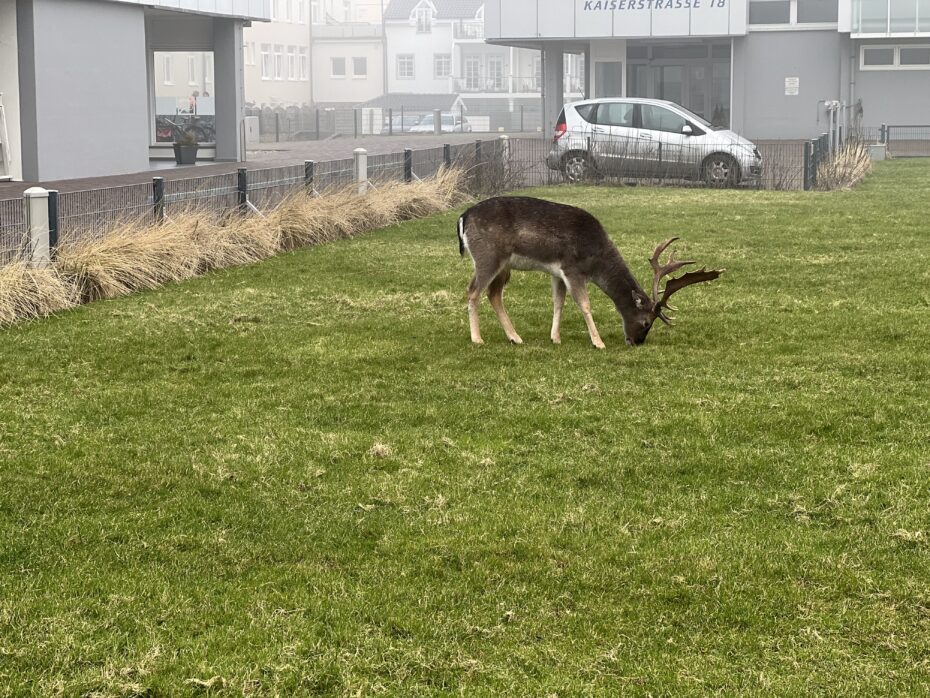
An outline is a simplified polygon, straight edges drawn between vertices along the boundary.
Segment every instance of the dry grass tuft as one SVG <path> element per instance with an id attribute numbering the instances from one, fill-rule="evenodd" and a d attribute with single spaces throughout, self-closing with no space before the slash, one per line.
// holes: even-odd
<path id="1" fill-rule="evenodd" d="M 204 273 L 218 269 L 255 263 L 275 255 L 281 247 L 281 234 L 278 227 L 259 217 L 251 216 L 240 218 L 230 218 L 221 225 L 205 217 L 200 219 L 198 224 L 192 233 L 192 239 L 199 253 L 198 273 Z"/>
<path id="2" fill-rule="evenodd" d="M 85 302 L 116 297 L 143 290 L 156 288 L 164 284 L 189 278 L 197 273 L 201 255 L 193 239 L 201 220 L 197 217 L 188 217 L 159 226 L 148 228 L 130 225 L 114 230 L 102 238 L 66 242 L 59 248 L 57 266 L 60 273 L 76 287 L 80 298 Z"/>
<path id="3" fill-rule="evenodd" d="M 374 458 L 382 459 L 391 457 L 393 454 L 393 450 L 391 446 L 380 442 L 375 442 L 368 452 L 368 455 Z"/>
<path id="4" fill-rule="evenodd" d="M 68 283 L 53 269 L 34 269 L 23 263 L 14 263 L 0 268 L 0 326 L 8 325 L 20 320 L 39 318 L 75 306 L 78 300 L 73 286 Z"/>
<path id="5" fill-rule="evenodd" d="M 817 170 L 817 189 L 826 191 L 852 188 L 866 177 L 872 171 L 872 163 L 868 148 L 862 141 L 850 141 L 837 151 L 831 159 L 821 164 Z"/>

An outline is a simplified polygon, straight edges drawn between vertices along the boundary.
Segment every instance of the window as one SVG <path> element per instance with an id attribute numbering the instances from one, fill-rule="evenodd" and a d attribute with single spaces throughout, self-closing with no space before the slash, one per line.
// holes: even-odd
<path id="1" fill-rule="evenodd" d="M 282 11 L 279 18 L 285 22 L 291 22 L 291 7 L 292 3 L 291 0 L 280 0 L 282 7 Z"/>
<path id="2" fill-rule="evenodd" d="M 321 16 L 319 0 L 311 0 L 311 23 L 317 24 L 321 22 Z"/>
<path id="3" fill-rule="evenodd" d="M 333 57 L 331 60 L 331 77 L 336 78 L 346 78 L 346 59 L 343 57 Z"/>
<path id="4" fill-rule="evenodd" d="M 353 8 L 351 0 L 343 0 L 343 21 L 348 22 L 353 22 Z"/>
<path id="5" fill-rule="evenodd" d="M 287 58 L 287 78 L 290 80 L 298 80 L 297 55 L 296 46 L 289 46 L 287 50 L 288 53 Z"/>
<path id="6" fill-rule="evenodd" d="M 358 78 L 364 78 L 368 76 L 367 61 L 367 57 L 355 57 L 352 59 L 353 65 L 353 77 Z"/>
<path id="7" fill-rule="evenodd" d="M 926 67 L 930 66 L 930 47 L 901 47 L 899 54 L 900 57 L 899 62 L 900 67 L 911 66 L 917 66 Z"/>
<path id="8" fill-rule="evenodd" d="M 488 56 L 488 88 L 493 91 L 499 91 L 503 89 L 503 58 L 500 56 Z"/>
<path id="9" fill-rule="evenodd" d="M 309 55 L 307 47 L 301 47 L 299 50 L 299 78 L 304 81 L 309 80 Z"/>
<path id="10" fill-rule="evenodd" d="M 451 54 L 434 54 L 434 78 L 439 79 L 449 78 L 451 75 Z"/>
<path id="11" fill-rule="evenodd" d="M 261 74 L 263 80 L 271 80 L 273 77 L 273 66 L 271 50 L 271 44 L 261 44 Z"/>
<path id="12" fill-rule="evenodd" d="M 464 59 L 465 75 L 465 90 L 476 91 L 481 90 L 481 61 L 479 57 L 473 56 L 469 56 Z"/>
<path id="13" fill-rule="evenodd" d="M 533 58 L 533 75 L 531 83 L 531 89 L 538 90 L 541 88 L 542 64 L 541 58 L 537 56 Z"/>
<path id="14" fill-rule="evenodd" d="M 414 54 L 399 54 L 397 57 L 397 79 L 415 79 L 415 71 Z"/>
<path id="15" fill-rule="evenodd" d="M 916 45 L 911 44 L 896 46 L 863 46 L 860 55 L 860 69 L 865 70 L 930 70 L 930 45 Z"/>
<path id="16" fill-rule="evenodd" d="M 790 24 L 790 8 L 791 4 L 790 0 L 750 0 L 749 7 L 749 24 Z"/>
<path id="17" fill-rule="evenodd" d="M 169 55 L 164 55 L 162 61 L 163 83 L 166 85 L 173 85 L 173 58 Z"/>
<path id="18" fill-rule="evenodd" d="M 296 21 L 301 24 L 306 24 L 307 18 L 307 0 L 296 0 L 297 4 L 297 14 Z"/>
<path id="19" fill-rule="evenodd" d="M 594 111 L 597 104 L 589 104 L 575 107 L 575 111 L 586 121 L 590 123 L 594 122 Z"/>
<path id="20" fill-rule="evenodd" d="M 274 45 L 274 76 L 275 80 L 284 80 L 284 60 L 283 45 Z"/>
<path id="21" fill-rule="evenodd" d="M 188 85 L 197 85 L 197 72 L 196 61 L 194 56 L 187 56 L 188 76 Z"/>
<path id="22" fill-rule="evenodd" d="M 631 103 L 617 102 L 612 102 L 599 105 L 597 110 L 595 119 L 598 124 L 630 128 L 634 127 L 634 117 L 635 105 Z"/>
<path id="23" fill-rule="evenodd" d="M 432 10 L 428 7 L 419 7 L 415 10 L 417 30 L 418 33 L 430 33 L 432 26 Z"/>
<path id="24" fill-rule="evenodd" d="M 837 0 L 797 0 L 797 24 L 816 23 L 834 23 L 838 21 L 838 4 Z"/>
<path id="25" fill-rule="evenodd" d="M 683 128 L 687 122 L 685 118 L 665 108 L 646 104 L 641 105 L 641 117 L 643 129 L 667 132 L 681 134 Z"/>

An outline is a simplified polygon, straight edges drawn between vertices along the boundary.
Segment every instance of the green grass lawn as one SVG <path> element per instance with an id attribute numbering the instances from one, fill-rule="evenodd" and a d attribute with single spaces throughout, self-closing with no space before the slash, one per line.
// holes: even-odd
<path id="1" fill-rule="evenodd" d="M 552 188 L 536 194 L 585 207 L 601 219 L 642 279 L 655 243 L 681 234 L 680 254 L 728 270 L 720 281 L 681 291 L 675 328 L 656 327 L 643 347 L 626 348 L 619 318 L 604 295 L 593 289 L 594 315 L 608 349 L 592 348 L 578 309 L 567 304 L 560 347 L 549 344 L 550 281 L 542 274 L 516 273 L 505 298 L 524 347 L 509 346 L 486 301 L 482 307 L 484 347 L 469 344 L 464 294 L 472 266 L 457 255 L 455 212 L 113 302 L 97 303 L 52 319 L 0 331 L 0 695 L 684 695 L 919 694 L 930 682 L 930 393 L 930 162 L 882 162 L 858 191 L 838 193 L 773 193 L 634 188 Z"/>

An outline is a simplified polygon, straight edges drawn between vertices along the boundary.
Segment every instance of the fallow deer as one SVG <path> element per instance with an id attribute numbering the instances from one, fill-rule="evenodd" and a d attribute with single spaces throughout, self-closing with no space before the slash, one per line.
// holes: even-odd
<path id="1" fill-rule="evenodd" d="M 485 290 L 508 339 L 514 344 L 523 344 L 503 306 L 503 291 L 513 269 L 542 271 L 551 275 L 554 309 L 550 338 L 559 345 L 561 316 L 566 293 L 570 293 L 583 314 L 592 343 L 599 349 L 605 348 L 592 318 L 587 287 L 591 281 L 610 297 L 621 317 L 627 345 L 633 346 L 643 343 L 656 318 L 671 326 L 666 310 L 672 309 L 668 302 L 670 296 L 688 285 L 715 280 L 724 270 L 699 270 L 669 279 L 660 295 L 660 280 L 692 262 L 675 260 L 673 251 L 664 265 L 659 258 L 677 238 L 671 238 L 657 246 L 650 260 L 654 273 L 651 299 L 642 289 L 598 220 L 580 208 L 528 197 L 494 197 L 471 207 L 458 219 L 459 254 L 467 250 L 474 262 L 475 274 L 468 288 L 468 303 L 471 341 L 482 345 L 478 316 L 480 297 Z"/>

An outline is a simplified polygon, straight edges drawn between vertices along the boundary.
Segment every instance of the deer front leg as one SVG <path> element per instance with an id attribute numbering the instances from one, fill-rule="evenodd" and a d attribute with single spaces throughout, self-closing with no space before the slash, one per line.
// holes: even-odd
<path id="1" fill-rule="evenodd" d="M 509 341 L 518 345 L 523 344 L 523 341 L 517 333 L 503 305 L 503 290 L 510 277 L 510 269 L 506 269 L 497 275 L 488 288 L 488 296 L 491 304 L 500 322 Z"/>
<path id="2" fill-rule="evenodd" d="M 551 279 L 552 284 L 553 306 L 553 319 L 550 337 L 552 342 L 556 344 L 561 344 L 560 329 L 561 317 L 567 290 L 565 284 L 560 278 L 553 276 Z"/>
<path id="3" fill-rule="evenodd" d="M 472 280 L 468 289 L 468 307 L 471 341 L 475 344 L 483 344 L 480 331 L 478 312 L 478 307 L 482 291 L 476 275 Z"/>
<path id="4" fill-rule="evenodd" d="M 579 279 L 573 281 L 568 285 L 573 298 L 581 311 L 585 320 L 591 340 L 594 346 L 599 349 L 606 349 L 605 345 L 601 339 L 592 317 L 589 298 L 584 280 Z"/>

